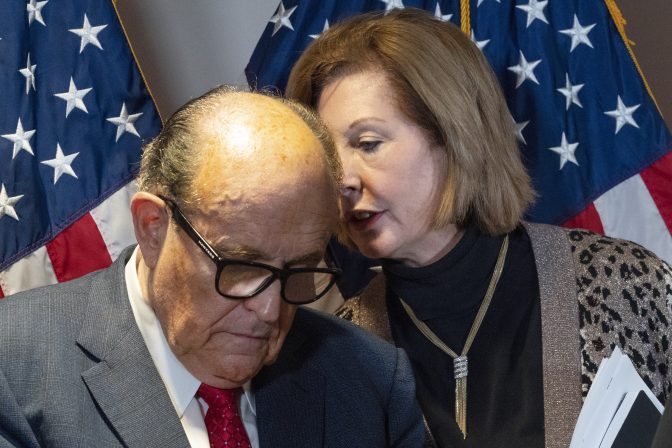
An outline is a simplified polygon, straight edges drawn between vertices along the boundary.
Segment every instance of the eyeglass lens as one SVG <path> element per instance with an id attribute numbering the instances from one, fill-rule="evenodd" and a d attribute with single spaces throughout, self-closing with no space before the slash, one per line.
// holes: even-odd
<path id="1" fill-rule="evenodd" d="M 224 267 L 219 278 L 219 292 L 225 295 L 235 297 L 246 297 L 254 294 L 268 282 L 272 280 L 272 271 L 259 267 L 232 264 Z M 294 272 L 287 276 L 285 280 L 284 295 L 286 300 L 293 303 L 309 303 L 322 294 L 330 287 L 334 280 L 334 274 L 329 273 L 301 272 Z"/>

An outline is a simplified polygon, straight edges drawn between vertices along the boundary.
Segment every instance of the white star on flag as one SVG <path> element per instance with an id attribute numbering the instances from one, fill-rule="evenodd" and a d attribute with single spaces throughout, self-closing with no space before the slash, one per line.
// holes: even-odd
<path id="1" fill-rule="evenodd" d="M 452 18 L 453 14 L 451 14 L 443 15 L 438 2 L 435 8 L 434 16 L 440 20 L 445 22 L 448 21 Z"/>
<path id="2" fill-rule="evenodd" d="M 515 133 L 518 140 L 522 143 L 526 145 L 527 144 L 525 139 L 522 133 L 523 129 L 528 125 L 530 121 L 526 121 L 519 123 L 514 120 L 515 126 Z"/>
<path id="3" fill-rule="evenodd" d="M 591 49 L 593 46 L 589 38 L 588 39 L 588 34 L 596 24 L 594 23 L 585 27 L 581 25 L 575 13 L 574 18 L 573 27 L 569 29 L 562 30 L 558 31 L 563 34 L 569 35 L 572 39 L 571 43 L 570 54 L 578 45 L 583 44 L 588 45 Z"/>
<path id="4" fill-rule="evenodd" d="M 520 56 L 518 64 L 514 66 L 508 67 L 508 71 L 509 70 L 517 74 L 517 79 L 516 88 L 518 88 L 522 85 L 524 81 L 528 79 L 539 85 L 539 83 L 534 73 L 535 68 L 540 62 L 541 64 L 541 59 L 536 61 L 528 62 L 521 51 L 519 51 Z"/>
<path id="5" fill-rule="evenodd" d="M 572 103 L 582 107 L 582 105 L 578 97 L 578 92 L 583 88 L 584 84 L 571 85 L 568 74 L 566 74 L 566 84 L 564 88 L 558 88 L 557 91 L 563 94 L 566 98 L 566 110 L 569 110 L 569 108 Z"/>
<path id="6" fill-rule="evenodd" d="M 475 37 L 473 29 L 471 31 L 471 41 L 482 51 L 486 45 L 490 42 L 490 39 L 486 39 L 484 40 L 478 41 Z"/>
<path id="7" fill-rule="evenodd" d="M 274 25 L 272 35 L 274 35 L 284 26 L 288 28 L 293 31 L 294 29 L 289 18 L 294 11 L 296 10 L 297 6 L 292 7 L 288 10 L 286 10 L 282 1 L 281 1 L 276 13 L 270 20 Z"/>
<path id="8" fill-rule="evenodd" d="M 378 0 L 380 1 L 384 3 L 385 3 L 385 11 L 386 13 L 392 10 L 397 9 L 404 9 L 405 7 L 402 0 Z"/>
<path id="9" fill-rule="evenodd" d="M 516 7 L 526 12 L 527 16 L 526 29 L 534 22 L 534 20 L 538 19 L 548 24 L 548 22 L 543 11 L 546 6 L 548 2 L 547 0 L 540 1 L 536 0 L 529 0 L 529 3 L 526 5 L 517 5 Z"/>
<path id="10" fill-rule="evenodd" d="M 9 197 L 6 191 L 5 186 L 3 182 L 0 189 L 0 219 L 6 215 L 11 217 L 17 221 L 20 220 L 13 206 L 24 196 L 22 195 L 15 196 L 13 197 Z"/>
<path id="11" fill-rule="evenodd" d="M 322 31 L 320 32 L 322 33 L 308 35 L 313 39 L 316 39 L 323 33 L 329 29 L 329 24 L 328 20 L 325 20 L 325 23 Z"/>
<path id="12" fill-rule="evenodd" d="M 81 54 L 84 49 L 88 44 L 92 44 L 101 50 L 103 50 L 102 46 L 97 36 L 101 31 L 107 27 L 107 24 L 92 27 L 85 12 L 82 28 L 76 29 L 69 29 L 69 31 L 81 37 L 79 54 Z"/>
<path id="13" fill-rule="evenodd" d="M 478 0 L 477 4 L 477 8 L 479 7 L 484 0 Z M 496 3 L 501 3 L 501 0 L 495 0 L 498 2 Z"/>
<path id="14" fill-rule="evenodd" d="M 12 161 L 16 156 L 22 149 L 29 153 L 29 154 L 34 155 L 32 148 L 29 142 L 36 130 L 24 131 L 20 118 L 19 118 L 16 130 L 14 134 L 5 134 L 0 137 L 2 137 L 13 142 L 13 148 Z"/>
<path id="15" fill-rule="evenodd" d="M 31 85 L 33 90 L 35 90 L 35 76 L 36 64 L 31 65 L 30 58 L 30 53 L 28 53 L 26 67 L 19 70 L 19 71 L 26 79 L 26 94 L 29 94 Z"/>
<path id="16" fill-rule="evenodd" d="M 569 161 L 579 166 L 579 164 L 574 154 L 580 143 L 568 143 L 564 131 L 562 134 L 560 146 L 548 148 L 552 151 L 560 155 L 560 169 L 561 171 L 565 164 Z"/>
<path id="17" fill-rule="evenodd" d="M 41 1 L 37 2 L 36 0 L 30 0 L 26 7 L 28 14 L 29 27 L 33 22 L 35 20 L 45 26 L 46 26 L 42 16 L 42 10 L 49 0 Z"/>
<path id="18" fill-rule="evenodd" d="M 41 163 L 54 168 L 54 186 L 63 174 L 67 174 L 75 178 L 78 178 L 71 166 L 74 160 L 79 154 L 79 152 L 65 156 L 58 142 L 57 144 L 56 154 L 54 159 L 42 161 Z"/>
<path id="19" fill-rule="evenodd" d="M 611 111 L 603 112 L 607 115 L 612 117 L 616 119 L 616 125 L 615 134 L 617 134 L 624 125 L 627 124 L 631 125 L 639 129 L 638 125 L 632 116 L 635 111 L 639 108 L 641 104 L 636 105 L 628 107 L 624 104 L 619 94 L 617 97 L 617 108 Z"/>
<path id="20" fill-rule="evenodd" d="M 128 132 L 138 137 L 140 137 L 134 125 L 135 121 L 143 114 L 141 113 L 133 114 L 129 115 L 126 108 L 125 103 L 122 103 L 121 114 L 117 117 L 106 118 L 108 119 L 106 120 L 116 125 L 117 127 L 115 142 L 126 132 Z"/>
<path id="21" fill-rule="evenodd" d="M 79 90 L 77 89 L 72 77 L 70 79 L 69 91 L 53 95 L 66 101 L 66 119 L 71 111 L 75 108 L 79 109 L 87 113 L 89 113 L 82 99 L 93 89 L 91 88 L 87 88 Z"/>

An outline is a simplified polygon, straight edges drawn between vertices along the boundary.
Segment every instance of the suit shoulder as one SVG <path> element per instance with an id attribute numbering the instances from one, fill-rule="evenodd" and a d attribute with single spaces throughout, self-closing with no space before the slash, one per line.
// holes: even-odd
<path id="1" fill-rule="evenodd" d="M 20 307 L 27 302 L 37 302 L 47 300 L 51 297 L 58 296 L 66 296 L 87 291 L 94 280 L 100 271 L 97 271 L 72 280 L 60 283 L 30 289 L 13 294 L 0 301 L 0 306 L 9 306 Z"/>
<path id="2" fill-rule="evenodd" d="M 298 308 L 292 328 L 276 365 L 271 366 L 271 370 L 277 373 L 293 371 L 299 366 L 322 374 L 333 384 L 347 384 L 349 390 L 365 390 L 383 400 L 395 385 L 413 381 L 410 365 L 403 351 L 365 330 L 339 318 L 317 311 Z"/>
<path id="3" fill-rule="evenodd" d="M 0 300 L 0 340 L 4 340 L 9 337 L 28 337 L 31 333 L 43 331 L 46 318 L 51 323 L 62 321 L 70 326 L 82 315 L 91 291 L 91 286 L 97 277 L 98 273 L 93 273 L 71 281 L 37 288 L 17 293 Z"/>
<path id="4" fill-rule="evenodd" d="M 301 309 L 297 311 L 294 325 L 297 331 L 314 340 L 318 340 L 323 344 L 329 346 L 334 344 L 344 348 L 353 347 L 359 348 L 363 351 L 371 350 L 391 354 L 395 352 L 396 348 L 388 342 L 366 330 L 350 322 L 336 316 L 313 310 Z"/>
<path id="5" fill-rule="evenodd" d="M 397 375 L 410 375 L 408 362 L 402 351 L 388 342 L 353 324 L 336 317 L 312 310 L 299 309 L 297 313 L 292 330 L 290 346 L 297 343 L 300 347 L 295 353 L 307 363 L 319 366 L 321 371 L 336 375 L 340 378 L 355 381 L 366 382 L 377 390 L 388 390 L 391 383 Z"/>

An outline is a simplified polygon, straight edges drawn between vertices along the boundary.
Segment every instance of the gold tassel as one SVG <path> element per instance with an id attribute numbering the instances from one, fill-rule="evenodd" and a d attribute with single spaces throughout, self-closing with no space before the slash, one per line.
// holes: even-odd
<path id="1" fill-rule="evenodd" d="M 467 354 L 472 344 L 489 306 L 503 269 L 509 242 L 508 233 L 504 238 L 488 288 L 468 335 L 461 355 L 459 356 L 442 341 L 424 322 L 420 321 L 413 311 L 403 299 L 399 297 L 400 303 L 413 323 L 426 338 L 439 349 L 453 358 L 455 385 L 455 420 L 465 440 L 467 436 L 467 386 L 468 364 Z"/>
<path id="2" fill-rule="evenodd" d="M 470 36 L 471 29 L 470 20 L 470 7 L 469 0 L 460 0 L 460 20 L 461 28 L 462 32 L 468 36 Z"/>
<path id="3" fill-rule="evenodd" d="M 456 422 L 463 435 L 465 440 L 467 436 L 467 383 L 468 363 L 467 356 L 463 355 L 454 359 L 455 393 L 455 414 Z"/>

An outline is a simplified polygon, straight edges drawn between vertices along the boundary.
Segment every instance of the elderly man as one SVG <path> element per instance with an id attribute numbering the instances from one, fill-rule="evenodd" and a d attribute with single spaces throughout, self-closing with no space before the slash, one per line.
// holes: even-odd
<path id="1" fill-rule="evenodd" d="M 18 294 L 0 302 L 0 446 L 201 447 L 335 447 L 420 446 L 424 435 L 421 416 L 414 399 L 414 384 L 406 358 L 395 349 L 341 321 L 295 306 L 318 299 L 334 282 L 337 269 L 316 267 L 335 224 L 339 167 L 330 138 L 315 116 L 298 105 L 271 97 L 219 88 L 185 105 L 166 124 L 160 135 L 145 148 L 139 178 L 140 189 L 130 204 L 138 246 L 127 249 L 111 267 L 71 282 Z"/>

